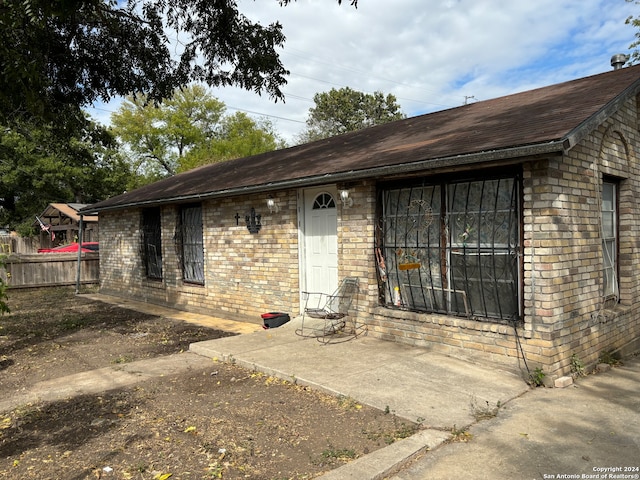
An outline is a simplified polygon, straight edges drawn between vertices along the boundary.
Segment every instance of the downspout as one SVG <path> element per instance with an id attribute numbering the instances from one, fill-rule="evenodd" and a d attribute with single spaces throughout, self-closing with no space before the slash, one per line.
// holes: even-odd
<path id="1" fill-rule="evenodd" d="M 77 296 L 80 292 L 81 265 L 82 262 L 81 257 L 82 253 L 83 235 L 83 216 L 81 213 L 80 216 L 79 224 L 78 243 L 77 266 L 76 285 L 75 293 Z"/>

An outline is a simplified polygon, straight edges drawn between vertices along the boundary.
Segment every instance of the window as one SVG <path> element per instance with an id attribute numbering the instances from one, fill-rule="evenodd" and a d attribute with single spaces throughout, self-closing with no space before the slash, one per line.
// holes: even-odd
<path id="1" fill-rule="evenodd" d="M 330 194 L 326 193 L 320 193 L 314 201 L 312 209 L 314 210 L 323 209 L 332 209 L 336 208 L 335 202 L 333 198 Z"/>
<path id="2" fill-rule="evenodd" d="M 603 285 L 604 289 L 603 293 L 605 298 L 618 298 L 619 294 L 618 288 L 617 247 L 618 238 L 617 231 L 618 218 L 617 205 L 617 184 L 613 182 L 605 180 L 603 183 L 601 204 L 602 236 L 603 264 Z"/>
<path id="3" fill-rule="evenodd" d="M 519 270 L 518 252 L 520 247 L 519 178 L 515 176 L 508 178 L 501 178 L 431 184 L 384 189 L 382 193 L 382 206 L 377 255 L 380 263 L 384 260 L 386 277 L 381 297 L 384 304 L 405 307 L 417 311 L 436 312 L 480 318 L 510 320 L 519 317 Z"/>
<path id="4" fill-rule="evenodd" d="M 160 208 L 149 208 L 142 211 L 142 246 L 143 262 L 145 267 L 146 277 L 154 279 L 162 279 L 162 255 L 161 232 L 161 213 Z"/>
<path id="5" fill-rule="evenodd" d="M 179 249 L 181 258 L 183 281 L 192 283 L 204 284 L 204 257 L 203 234 L 202 209 L 200 205 L 187 205 L 180 209 L 178 236 Z"/>

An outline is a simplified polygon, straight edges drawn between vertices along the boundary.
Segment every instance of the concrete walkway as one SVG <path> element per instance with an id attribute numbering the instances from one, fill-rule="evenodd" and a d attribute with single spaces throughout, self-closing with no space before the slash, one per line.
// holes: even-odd
<path id="1" fill-rule="evenodd" d="M 424 427 L 418 434 L 361 458 L 323 476 L 323 480 L 364 479 L 401 480 L 599 478 L 640 479 L 640 357 L 629 359 L 622 366 L 577 379 L 576 383 L 563 389 L 529 388 L 517 375 L 490 365 L 480 365 L 434 353 L 427 350 L 363 337 L 344 343 L 324 345 L 312 339 L 302 339 L 295 334 L 296 319 L 280 328 L 193 344 L 190 350 L 205 356 L 234 363 L 335 394 L 347 396 L 382 410 L 389 410 Z M 453 429 L 467 432 L 463 442 L 448 443 Z"/>
<path id="2" fill-rule="evenodd" d="M 535 389 L 507 404 L 495 418 L 477 423 L 468 430 L 472 436 L 469 442 L 446 444 L 422 457 L 420 461 L 394 476 L 390 480 L 471 480 L 592 478 L 597 479 L 640 479 L 640 357 L 625 360 L 623 365 L 604 372 L 577 379 L 574 385 L 561 389 Z"/>
<path id="3" fill-rule="evenodd" d="M 211 328 L 239 334 L 250 333 L 263 330 L 259 319 L 255 323 L 243 322 L 178 310 L 166 307 L 113 296 L 100 294 L 82 294 L 80 297 L 111 304 L 124 308 L 149 314 Z"/>
<path id="4" fill-rule="evenodd" d="M 503 404 L 527 391 L 528 387 L 518 376 L 505 370 L 490 368 L 402 344 L 378 340 L 364 336 L 347 342 L 325 345 L 312 338 L 302 338 L 295 334 L 297 319 L 280 327 L 240 336 L 228 337 L 192 344 L 190 348 L 192 352 L 274 375 L 299 384 L 308 385 L 335 395 L 350 397 L 381 410 L 388 410 L 403 418 L 436 429 L 449 429 L 456 425 L 461 427 L 474 423 L 473 408 L 474 403 L 480 406 Z"/>
<path id="5" fill-rule="evenodd" d="M 361 479 L 382 479 L 393 473 L 424 452 L 438 447 L 448 439 L 453 428 L 462 429 L 476 422 L 476 415 L 506 403 L 528 391 L 529 387 L 520 377 L 508 371 L 472 363 L 434 353 L 424 349 L 363 337 L 343 343 L 323 344 L 312 338 L 301 338 L 294 333 L 300 319 L 295 319 L 281 327 L 233 337 L 229 337 L 192 344 L 189 350 L 201 355 L 236 364 L 318 389 L 336 395 L 343 395 L 384 411 L 388 410 L 403 418 L 422 424 L 424 428 L 418 434 L 352 462 L 323 476 L 324 480 Z"/>
<path id="6" fill-rule="evenodd" d="M 212 359 L 229 362 L 338 395 L 342 395 L 421 424 L 424 428 L 413 436 L 367 455 L 323 476 L 323 480 L 354 479 L 461 479 L 562 478 L 561 474 L 597 474 L 606 473 L 595 469 L 613 467 L 637 469 L 640 456 L 640 407 L 638 392 L 640 381 L 640 360 L 634 360 L 610 371 L 580 379 L 576 385 L 562 389 L 530 389 L 518 375 L 492 365 L 474 363 L 444 356 L 424 349 L 362 337 L 348 342 L 324 345 L 313 339 L 304 339 L 295 334 L 297 318 L 277 329 L 263 330 L 259 323 L 244 323 L 183 312 L 97 294 L 86 297 L 132 309 L 242 334 L 193 344 L 189 352 L 87 372 L 63 379 L 64 388 L 46 381 L 17 401 L 50 400 L 129 385 L 143 379 L 193 368 L 210 363 Z M 469 431 L 470 441 L 463 443 L 446 443 L 453 429 Z M 478 422 L 478 416 L 499 406 L 496 417 Z M 0 411 L 11 406 L 0 404 Z M 630 475 L 640 474 L 630 469 Z"/>

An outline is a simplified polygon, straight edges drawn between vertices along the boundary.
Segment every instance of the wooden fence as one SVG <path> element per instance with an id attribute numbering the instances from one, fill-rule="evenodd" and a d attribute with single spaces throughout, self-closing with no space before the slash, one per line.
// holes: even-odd
<path id="1" fill-rule="evenodd" d="M 10 288 L 74 285 L 77 283 L 77 253 L 56 253 L 52 254 L 12 255 L 4 258 L 4 268 L 0 267 L 0 275 Z M 99 283 L 99 253 L 81 253 L 81 270 L 80 283 L 84 284 Z"/>
<path id="2" fill-rule="evenodd" d="M 40 239 L 37 237 L 22 237 L 15 235 L 0 235 L 0 254 L 35 254 L 40 247 Z"/>

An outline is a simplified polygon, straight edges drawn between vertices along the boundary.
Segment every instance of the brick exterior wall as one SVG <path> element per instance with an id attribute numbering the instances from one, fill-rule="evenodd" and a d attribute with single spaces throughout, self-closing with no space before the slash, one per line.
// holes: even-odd
<path id="1" fill-rule="evenodd" d="M 163 277 L 161 281 L 147 279 L 141 257 L 141 210 L 133 209 L 111 213 L 106 211 L 99 216 L 103 235 L 101 239 L 101 267 L 106 268 L 101 278 L 101 292 L 134 298 L 152 303 L 168 305 L 181 309 L 240 319 L 252 318 L 260 322 L 260 314 L 269 311 L 283 311 L 294 315 L 298 314 L 299 296 L 298 290 L 299 277 L 297 213 L 296 191 L 277 192 L 276 198 L 281 210 L 271 215 L 267 209 L 265 195 L 207 201 L 202 204 L 205 269 L 205 281 L 203 286 L 183 282 L 178 247 L 174 239 L 180 207 L 171 205 L 162 207 L 162 243 Z M 262 228 L 258 234 L 249 234 L 244 217 L 252 207 L 261 215 Z"/>
<path id="2" fill-rule="evenodd" d="M 534 359 L 546 372 L 557 375 L 570 373 L 572 354 L 588 366 L 596 363 L 603 351 L 636 350 L 640 332 L 637 297 L 640 293 L 634 271 L 638 261 L 637 241 L 639 225 L 634 199 L 640 195 L 637 158 L 638 136 L 636 99 L 633 99 L 562 158 L 557 158 L 531 165 L 525 188 L 525 316 L 528 336 L 527 344 L 544 341 Z M 620 285 L 620 302 L 603 298 L 603 256 L 600 213 L 602 180 L 605 175 L 619 180 L 619 250 L 618 261 Z"/>
<path id="3" fill-rule="evenodd" d="M 368 324 L 371 304 L 377 302 L 378 292 L 375 259 L 373 255 L 374 247 L 374 232 L 376 204 L 376 194 L 375 183 L 365 182 L 349 189 L 354 204 L 347 209 L 339 202 L 338 222 L 339 278 L 350 277 L 357 277 L 359 281 L 359 292 L 353 304 L 353 314 L 360 323 Z"/>
<path id="4" fill-rule="evenodd" d="M 524 325 L 517 332 L 509 326 L 445 316 L 403 312 L 382 307 L 373 307 L 369 333 L 380 338 L 426 347 L 454 356 L 471 357 L 482 351 L 481 357 L 519 368 L 525 375 L 536 368 L 543 370 L 549 383 L 560 376 L 570 374 L 573 354 L 585 365 L 593 366 L 604 352 L 633 352 L 640 348 L 639 286 L 635 268 L 639 261 L 640 222 L 636 199 L 640 197 L 640 186 L 637 153 L 639 144 L 636 99 L 633 99 L 565 155 L 530 161 L 523 164 L 523 219 L 524 241 L 523 285 Z M 603 175 L 619 179 L 619 257 L 620 301 L 603 299 L 603 255 L 600 228 L 600 197 Z"/>
<path id="5" fill-rule="evenodd" d="M 374 248 L 376 200 L 376 183 L 363 182 L 350 186 L 353 204 L 349 209 L 338 204 L 339 277 L 352 276 L 360 278 L 360 290 L 353 313 L 367 328 L 370 336 L 427 348 L 450 355 L 495 361 L 524 373 L 541 367 L 549 381 L 570 373 L 573 354 L 585 365 L 594 365 L 603 352 L 638 350 L 640 335 L 639 305 L 640 285 L 634 269 L 639 262 L 640 221 L 636 199 L 640 197 L 640 185 L 637 154 L 639 144 L 636 99 L 632 100 L 564 155 L 527 159 L 522 164 L 523 177 L 522 194 L 522 297 L 524 321 L 517 329 L 508 325 L 435 314 L 409 312 L 379 305 Z M 203 203 L 205 266 L 205 286 L 182 283 L 179 258 L 173 237 L 178 216 L 178 206 L 162 206 L 163 281 L 146 280 L 140 254 L 140 209 L 100 213 L 101 244 L 101 287 L 104 292 L 231 318 L 255 318 L 267 311 L 284 311 L 296 316 L 299 312 L 299 283 L 300 275 L 297 191 L 274 192 L 281 211 L 270 215 L 266 206 L 266 194 L 210 200 Z M 620 302 L 603 299 L 603 258 L 600 228 L 600 197 L 603 175 L 619 179 L 619 254 Z M 243 218 L 252 206 L 262 215 L 262 230 L 257 234 L 249 234 Z"/>

